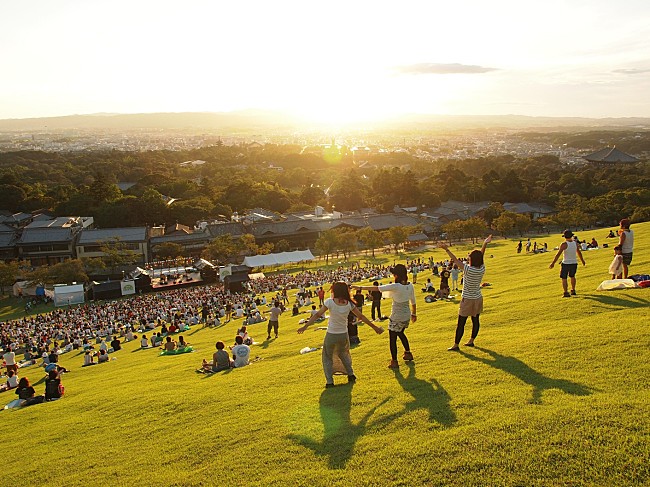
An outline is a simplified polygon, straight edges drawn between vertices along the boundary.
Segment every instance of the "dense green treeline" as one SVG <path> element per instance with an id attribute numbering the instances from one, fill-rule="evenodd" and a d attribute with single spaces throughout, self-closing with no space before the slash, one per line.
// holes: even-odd
<path id="1" fill-rule="evenodd" d="M 311 208 L 318 204 L 346 211 L 372 206 L 380 211 L 391 211 L 395 205 L 435 207 L 444 200 L 545 203 L 579 221 L 612 223 L 625 214 L 638 221 L 650 219 L 650 166 L 646 162 L 624 165 L 563 165 L 555 155 L 519 158 L 508 155 L 460 160 L 443 159 L 429 160 L 417 157 L 416 151 L 373 154 L 362 168 L 353 163 L 351 153 L 344 148 L 336 154 L 305 152 L 300 146 L 268 144 L 252 151 L 245 147 L 220 145 L 185 151 L 124 152 L 120 151 L 56 153 L 25 151 L 0 154 L 0 208 L 15 212 L 48 209 L 59 215 L 92 215 L 99 227 L 147 225 L 177 222 L 190 225 L 201 219 L 209 219 L 256 207 L 282 212 Z M 120 190 L 116 183 L 132 183 L 131 187 Z M 206 161 L 200 164 L 180 164 L 186 161 Z"/>

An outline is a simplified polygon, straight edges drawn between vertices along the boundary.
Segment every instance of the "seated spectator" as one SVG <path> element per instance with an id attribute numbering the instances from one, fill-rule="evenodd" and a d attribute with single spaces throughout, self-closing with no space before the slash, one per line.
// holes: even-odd
<path id="1" fill-rule="evenodd" d="M 151 346 L 154 347 L 155 347 L 161 344 L 163 340 L 160 332 L 156 333 L 158 334 L 152 335 L 151 340 Z"/>
<path id="2" fill-rule="evenodd" d="M 112 347 L 114 352 L 121 350 L 121 343 L 117 337 L 118 336 L 114 336 L 112 341 L 111 342 L 111 347 Z"/>
<path id="3" fill-rule="evenodd" d="M 84 355 L 84 362 L 82 366 L 83 367 L 93 365 L 97 364 L 94 361 L 94 355 L 90 350 L 86 350 L 85 354 Z"/>
<path id="4" fill-rule="evenodd" d="M 248 345 L 252 345 L 253 343 L 253 339 L 248 335 L 246 326 L 242 326 L 238 331 L 238 336 L 242 337 L 243 341 L 244 344 Z"/>
<path id="5" fill-rule="evenodd" d="M 61 383 L 60 376 L 57 372 L 53 370 L 49 374 L 48 378 L 45 382 L 45 400 L 49 401 L 58 399 L 62 397 L 64 393 L 64 389 Z"/>
<path id="6" fill-rule="evenodd" d="M 160 333 L 163 335 L 165 335 L 169 332 L 167 327 L 165 323 L 163 323 L 161 329 Z"/>
<path id="7" fill-rule="evenodd" d="M 208 362 L 204 359 L 202 365 L 203 369 L 207 371 L 216 372 L 229 369 L 232 365 L 228 353 L 224 350 L 225 344 L 221 341 L 216 342 L 216 351 L 213 355 L 213 362 Z"/>
<path id="8" fill-rule="evenodd" d="M 297 303 L 294 303 L 292 310 L 292 316 L 295 316 L 299 314 L 299 308 Z"/>
<path id="9" fill-rule="evenodd" d="M 149 346 L 148 337 L 147 339 L 146 334 L 143 334 L 141 340 L 140 339 L 141 347 L 142 348 L 148 348 Z"/>
<path id="10" fill-rule="evenodd" d="M 97 355 L 98 361 L 98 363 L 104 363 L 109 361 L 109 356 L 106 350 L 100 350 L 98 356 Z"/>
<path id="11" fill-rule="evenodd" d="M 18 396 L 21 401 L 21 407 L 24 407 L 44 402 L 45 398 L 43 394 L 36 397 L 34 388 L 31 385 L 27 377 L 24 377 L 19 380 L 18 386 L 15 392 Z"/>
<path id="12" fill-rule="evenodd" d="M 189 343 L 187 343 L 182 335 L 180 335 L 179 338 L 179 340 L 177 344 L 177 348 L 180 349 L 185 349 L 183 348 L 189 347 Z"/>
<path id="13" fill-rule="evenodd" d="M 45 369 L 49 373 L 51 370 L 55 370 L 59 373 L 64 373 L 69 371 L 62 366 L 58 365 L 58 354 L 53 351 L 48 356 L 48 364 Z"/>
<path id="14" fill-rule="evenodd" d="M 435 292 L 435 288 L 432 283 L 430 278 L 428 278 L 425 284 L 425 286 L 426 287 L 422 288 L 422 292 L 430 293 L 434 293 Z"/>
<path id="15" fill-rule="evenodd" d="M 447 299 L 449 296 L 450 290 L 448 287 L 444 288 L 441 287 L 440 289 L 436 291 L 435 296 L 438 299 Z"/>
<path id="16" fill-rule="evenodd" d="M 176 342 L 172 340 L 173 339 L 169 336 L 166 337 L 166 342 L 164 346 L 164 350 L 167 351 L 172 351 L 176 349 Z"/>
<path id="17" fill-rule="evenodd" d="M 316 315 L 318 312 L 316 305 L 312 305 L 311 307 L 310 316 Z M 319 317 L 321 318 L 317 318 L 316 317 L 315 322 L 321 322 L 325 320 L 327 318 L 324 316 Z"/>
<path id="18" fill-rule="evenodd" d="M 16 388 L 18 385 L 19 377 L 18 379 L 17 373 L 12 370 L 10 370 L 7 374 L 7 380 L 4 384 L 0 385 L 0 392 L 3 392 L 12 389 Z"/>
<path id="19" fill-rule="evenodd" d="M 167 333 L 170 334 L 172 334 L 178 331 L 178 329 L 175 323 L 172 323 L 168 329 Z"/>
<path id="20" fill-rule="evenodd" d="M 235 338 L 236 345 L 232 348 L 233 356 L 233 366 L 236 368 L 248 365 L 249 364 L 250 350 L 250 346 L 243 344 L 243 339 L 239 334 Z"/>

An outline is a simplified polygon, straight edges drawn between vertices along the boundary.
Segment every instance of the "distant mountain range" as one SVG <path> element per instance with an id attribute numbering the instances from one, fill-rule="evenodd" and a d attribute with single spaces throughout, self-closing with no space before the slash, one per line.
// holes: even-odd
<path id="1" fill-rule="evenodd" d="M 55 117 L 0 120 L 0 131 L 53 131 L 78 129 L 97 130 L 198 130 L 221 133 L 239 133 L 264 130 L 283 131 L 331 129 L 331 125 L 325 125 L 302 121 L 296 117 L 280 112 L 257 110 L 244 110 L 232 112 L 194 112 L 172 113 L 115 114 L 107 113 Z M 534 129 L 636 129 L 645 130 L 650 129 L 650 118 L 631 117 L 624 118 L 537 117 L 514 115 L 482 116 L 466 116 L 411 114 L 375 122 L 348 124 L 342 127 L 347 129 L 415 131 L 426 132 L 455 131 L 485 129 L 513 129 L 517 130 Z"/>

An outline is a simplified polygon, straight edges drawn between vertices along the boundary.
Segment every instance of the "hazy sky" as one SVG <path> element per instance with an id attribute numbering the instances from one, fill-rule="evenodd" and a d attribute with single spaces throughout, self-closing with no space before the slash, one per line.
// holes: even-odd
<path id="1" fill-rule="evenodd" d="M 133 113 L 147 112 L 224 111 L 252 108 L 288 110 L 320 121 L 345 122 L 399 113 L 474 114 L 507 114 L 602 117 L 650 116 L 650 0 L 445 1 L 229 0 L 150 1 L 146 0 L 0 0 L 0 119 L 106 112 Z"/>

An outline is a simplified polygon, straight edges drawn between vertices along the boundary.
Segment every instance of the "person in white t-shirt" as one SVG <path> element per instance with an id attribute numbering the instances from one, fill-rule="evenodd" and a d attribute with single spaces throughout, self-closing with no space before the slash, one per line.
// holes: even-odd
<path id="1" fill-rule="evenodd" d="M 15 359 L 15 353 L 10 345 L 6 350 L 7 351 L 3 354 L 3 358 L 6 366 L 7 372 L 12 371 L 17 372 L 18 368 Z"/>
<path id="2" fill-rule="evenodd" d="M 322 361 L 324 374 L 326 378 L 326 388 L 334 387 L 333 377 L 334 373 L 339 371 L 334 362 L 335 356 L 340 362 L 348 377 L 348 382 L 354 383 L 357 379 L 353 372 L 348 331 L 348 315 L 351 311 L 362 321 L 367 324 L 378 334 L 382 333 L 384 329 L 377 326 L 361 313 L 350 296 L 350 290 L 346 282 L 335 282 L 332 286 L 332 297 L 325 300 L 323 305 L 317 313 L 311 315 L 308 321 L 297 330 L 300 335 L 321 316 L 329 310 L 329 321 L 322 349 Z"/>
<path id="3" fill-rule="evenodd" d="M 581 251 L 574 239 L 574 235 L 570 230 L 566 230 L 562 233 L 565 240 L 559 247 L 558 251 L 549 267 L 552 269 L 560 256 L 563 255 L 561 267 L 560 277 L 562 281 L 563 293 L 563 297 L 568 298 L 576 294 L 576 273 L 578 265 L 578 257 L 584 265 L 586 265 Z M 569 278 L 571 283 L 571 292 L 568 291 L 568 282 Z"/>
<path id="4" fill-rule="evenodd" d="M 3 392 L 17 387 L 19 379 L 16 373 L 12 370 L 10 370 L 7 375 L 7 381 L 3 384 L 0 385 L 0 392 Z"/>
<path id="5" fill-rule="evenodd" d="M 380 291 L 382 295 L 393 299 L 391 314 L 389 320 L 389 347 L 391 356 L 391 360 L 388 367 L 394 369 L 400 367 L 397 358 L 397 338 L 399 338 L 404 348 L 403 360 L 408 361 L 412 361 L 413 357 L 408 339 L 404 333 L 410 322 L 415 322 L 417 319 L 415 294 L 413 284 L 408 282 L 408 274 L 406 266 L 402 264 L 398 264 L 390 269 L 395 279 L 395 283 L 377 286 L 352 286 L 358 289 L 370 291 Z"/>
<path id="6" fill-rule="evenodd" d="M 243 343 L 243 338 L 241 335 L 237 335 L 235 338 L 236 345 L 232 347 L 233 357 L 234 362 L 233 365 L 236 368 L 245 366 L 249 364 L 250 352 L 250 347 L 244 344 Z"/>

